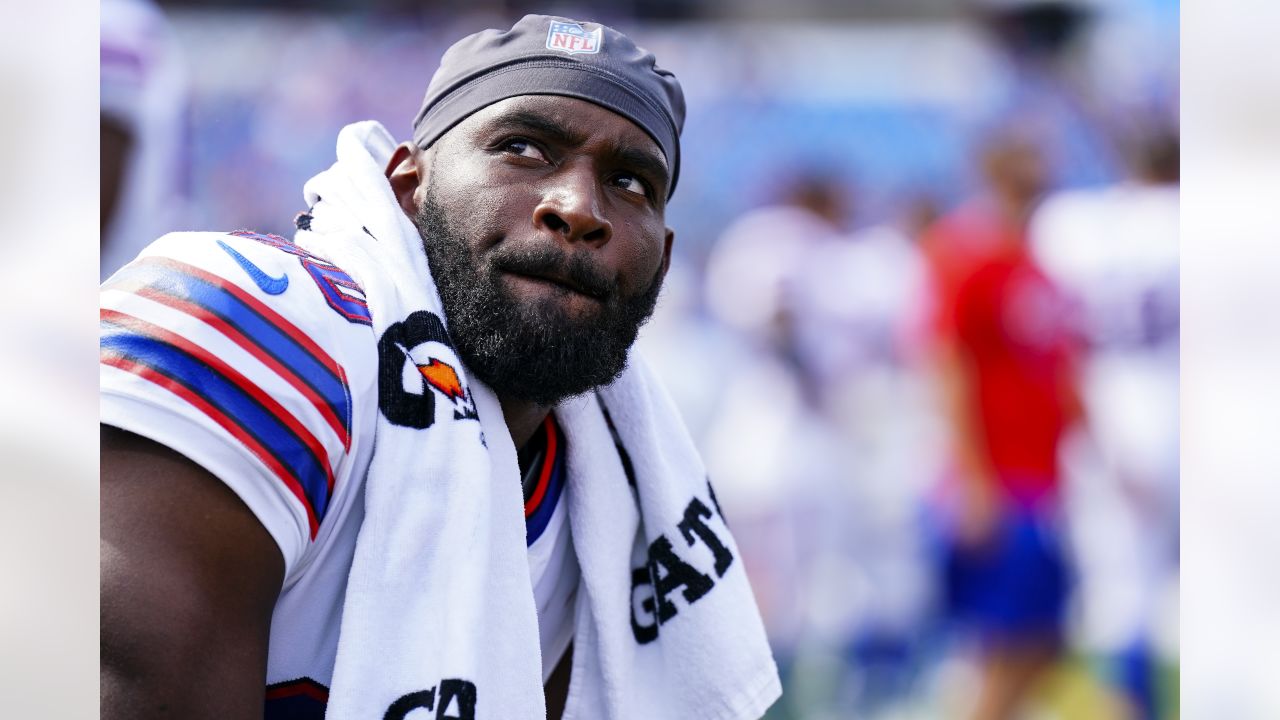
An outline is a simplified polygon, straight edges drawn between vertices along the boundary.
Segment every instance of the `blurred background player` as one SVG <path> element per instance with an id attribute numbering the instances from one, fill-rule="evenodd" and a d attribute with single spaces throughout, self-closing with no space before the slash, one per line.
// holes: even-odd
<path id="1" fill-rule="evenodd" d="M 861 718 L 902 711 L 903 703 L 914 694 L 930 623 L 931 581 L 919 510 L 939 469 L 940 435 L 934 405 L 920 369 L 920 348 L 915 341 L 925 293 L 924 266 L 917 242 L 919 234 L 937 213 L 927 194 L 906 199 L 890 218 L 847 232 L 818 239 L 809 252 L 789 299 L 795 326 L 795 353 L 815 387 L 816 411 L 836 440 L 821 504 L 832 528 L 814 550 L 810 621 L 813 633 L 830 639 L 841 659 L 839 706 Z"/>
<path id="2" fill-rule="evenodd" d="M 1131 177 L 1124 182 L 1100 189 L 1066 191 L 1050 197 L 1037 213 L 1032 228 L 1035 254 L 1046 270 L 1078 303 L 1088 351 L 1082 367 L 1082 396 L 1092 429 L 1087 442 L 1073 444 L 1067 467 L 1074 544 L 1081 572 L 1081 645 L 1107 660 L 1107 674 L 1129 700 L 1133 717 L 1147 720 L 1157 717 L 1155 644 L 1161 637 L 1165 598 L 1176 592 L 1178 540 L 1179 216 L 1179 146 L 1172 129 L 1148 122 L 1131 141 Z"/>
<path id="3" fill-rule="evenodd" d="M 849 219 L 844 189 L 835 175 L 819 168 L 797 168 L 775 191 L 777 197 L 731 222 L 708 257 L 704 297 L 710 316 L 726 330 L 717 365 L 724 390 L 710 419 L 704 444 L 707 472 L 735 486 L 724 507 L 749 546 L 743 553 L 781 674 L 805 674 L 793 664 L 815 638 L 812 622 L 813 590 L 831 586 L 813 582 L 816 571 L 834 548 L 839 525 L 830 510 L 846 503 L 830 494 L 844 468 L 839 441 L 820 409 L 818 379 L 798 352 L 795 295 L 806 280 L 807 260 L 818 245 L 838 238 Z M 803 717 L 801 707 L 783 697 L 774 717 Z M 763 391 L 770 395 L 768 411 L 762 413 L 758 398 Z"/>
<path id="4" fill-rule="evenodd" d="M 101 7 L 100 86 L 101 94 L 100 119 L 101 133 L 100 182 L 101 201 L 100 280 L 104 280 L 154 239 L 169 231 L 183 229 L 188 199 L 189 150 L 184 72 L 169 25 L 159 7 L 148 0 L 103 0 Z"/>
<path id="5" fill-rule="evenodd" d="M 851 231 L 857 213 L 848 173 L 813 165 L 795 170 L 774 188 L 775 197 L 732 222 L 711 252 L 706 272 L 707 308 L 720 326 L 731 331 L 712 361 L 725 388 L 707 427 L 707 470 L 735 489 L 724 504 L 751 550 L 744 550 L 779 663 L 795 691 L 771 711 L 771 718 L 812 717 L 821 712 L 868 717 L 899 711 L 912 702 L 928 636 L 931 581 L 918 512 L 936 470 L 939 435 L 910 331 L 921 313 L 925 274 L 915 238 L 935 212 L 925 195 L 903 203 L 899 218 Z M 765 389 L 772 395 L 766 410 L 758 400 Z"/>
<path id="6" fill-rule="evenodd" d="M 815 381 L 810 368 L 796 353 L 799 318 L 795 310 L 795 297 L 810 280 L 810 261 L 816 251 L 838 240 L 847 230 L 850 208 L 842 182 L 831 171 L 815 168 L 792 170 L 792 176 L 780 189 L 777 200 L 752 210 L 733 221 L 722 233 L 707 263 L 706 294 L 709 309 L 715 317 L 791 367 L 808 404 L 816 403 Z"/>
<path id="7" fill-rule="evenodd" d="M 980 161 L 988 192 L 941 219 L 925 238 L 935 295 L 934 352 L 954 463 L 949 499 L 953 516 L 945 538 L 945 592 L 949 610 L 979 643 L 980 681 L 971 717 L 977 720 L 1002 720 L 1014 717 L 1033 686 L 1060 656 L 1069 579 L 1059 524 L 1058 444 L 1068 426 L 1080 419 L 1075 389 L 1071 334 L 1061 294 L 1032 260 L 1027 241 L 1027 222 L 1046 185 L 1047 171 L 1040 150 L 1030 136 L 1008 126 L 993 133 L 982 145 Z"/>

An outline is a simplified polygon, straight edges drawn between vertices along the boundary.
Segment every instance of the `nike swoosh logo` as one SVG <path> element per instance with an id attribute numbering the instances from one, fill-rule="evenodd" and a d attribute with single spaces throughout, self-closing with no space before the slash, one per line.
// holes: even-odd
<path id="1" fill-rule="evenodd" d="M 284 274 L 277 278 L 269 275 L 256 265 L 222 240 L 217 240 L 218 245 L 224 250 L 240 265 L 263 292 L 272 295 L 278 295 L 284 292 L 288 286 L 288 275 Z"/>

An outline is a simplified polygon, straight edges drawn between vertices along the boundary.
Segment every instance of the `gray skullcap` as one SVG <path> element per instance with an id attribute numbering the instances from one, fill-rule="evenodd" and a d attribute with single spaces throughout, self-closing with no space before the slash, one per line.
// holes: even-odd
<path id="1" fill-rule="evenodd" d="M 672 173 L 668 197 L 674 190 L 679 170 L 679 137 L 686 113 L 682 89 L 673 74 L 656 66 L 655 56 L 613 28 L 551 16 L 530 14 L 522 18 L 508 31 L 488 29 L 461 39 L 446 51 L 427 91 L 422 106 L 415 119 L 413 138 L 418 147 L 426 148 L 454 126 L 478 110 L 501 100 L 522 95 L 560 95 L 586 100 L 623 115 L 648 133 L 665 154 Z"/>

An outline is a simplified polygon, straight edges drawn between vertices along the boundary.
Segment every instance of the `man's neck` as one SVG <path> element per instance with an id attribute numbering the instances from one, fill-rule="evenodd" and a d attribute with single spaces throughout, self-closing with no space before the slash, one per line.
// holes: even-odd
<path id="1" fill-rule="evenodd" d="M 537 429 L 545 419 L 550 410 L 549 406 L 540 405 L 525 401 L 508 400 L 500 397 L 499 402 L 503 412 L 504 418 L 514 445 L 518 449 L 523 447 L 532 437 Z"/>

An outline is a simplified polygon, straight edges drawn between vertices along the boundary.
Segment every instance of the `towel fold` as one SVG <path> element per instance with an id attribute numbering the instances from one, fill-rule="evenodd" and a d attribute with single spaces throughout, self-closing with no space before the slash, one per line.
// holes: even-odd
<path id="1" fill-rule="evenodd" d="M 382 171 L 396 143 L 379 123 L 362 121 L 340 131 L 337 163 L 305 184 L 311 229 L 298 231 L 297 243 L 344 268 L 364 289 L 382 351 L 404 353 L 404 368 L 443 363 L 455 371 L 462 393 L 435 396 L 434 406 L 409 415 L 395 404 L 396 393 L 381 392 L 375 449 L 366 483 L 366 508 L 347 585 L 328 718 L 404 718 L 417 709 L 434 710 L 439 718 L 545 718 L 537 618 L 527 562 L 522 494 L 515 449 L 493 392 L 469 375 L 447 339 L 447 326 L 418 232 L 397 203 Z M 780 684 L 738 551 L 719 510 L 699 457 L 671 401 L 635 354 L 621 377 L 607 388 L 562 402 L 554 411 L 567 439 L 568 506 L 571 535 L 582 574 L 576 609 L 573 668 L 565 717 L 581 720 L 639 718 L 756 719 L 780 694 Z M 405 382 L 405 375 L 383 365 L 379 387 Z"/>

